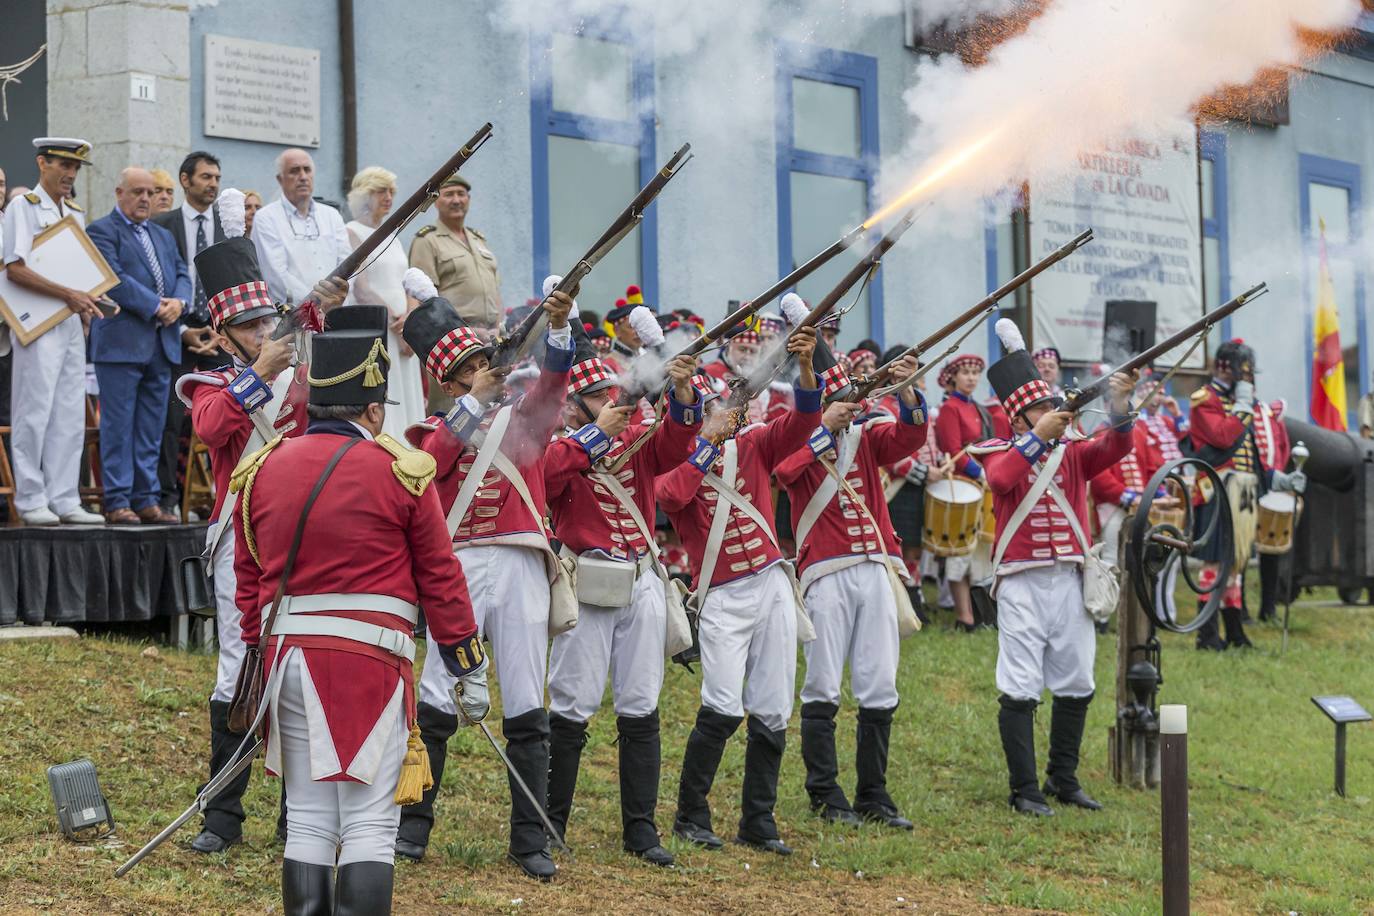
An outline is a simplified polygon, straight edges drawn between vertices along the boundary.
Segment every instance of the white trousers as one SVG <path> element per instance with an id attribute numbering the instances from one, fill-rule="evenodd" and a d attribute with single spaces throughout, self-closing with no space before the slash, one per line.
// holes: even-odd
<path id="1" fill-rule="evenodd" d="M 844 665 L 849 661 L 852 690 L 860 708 L 889 709 L 898 705 L 896 676 L 900 653 L 896 605 L 885 565 L 880 562 L 864 562 L 817 578 L 805 593 L 806 606 L 818 637 L 804 646 L 806 670 L 801 696 L 802 703 L 821 702 L 839 705 Z"/>
<path id="2" fill-rule="evenodd" d="M 79 509 L 79 480 L 85 433 L 85 342 L 82 322 L 74 314 L 28 345 L 13 344 L 11 403 L 13 469 L 16 483 L 15 508 L 22 513 L 47 508 L 60 515 Z"/>
<path id="3" fill-rule="evenodd" d="M 760 720 L 771 732 L 785 729 L 792 711 L 796 668 L 796 620 L 795 599 L 790 579 L 779 563 L 759 573 L 710 589 L 699 615 L 699 642 L 703 672 L 701 695 L 702 705 L 724 716 L 742 717 L 747 712 Z"/>
<path id="4" fill-rule="evenodd" d="M 959 581 L 967 578 L 971 586 L 987 586 L 992 576 L 993 545 L 980 539 L 975 545 L 973 552 L 965 556 L 946 558 L 946 576 L 949 581 Z"/>
<path id="5" fill-rule="evenodd" d="M 212 579 L 216 608 L 216 633 L 218 652 L 216 681 L 211 700 L 227 702 L 232 699 L 237 678 L 246 650 L 242 637 L 240 612 L 236 604 L 236 578 L 234 566 L 234 534 L 231 529 L 220 541 L 211 557 Z M 207 544 L 215 529 L 212 525 L 207 531 Z M 232 525 L 232 517 L 225 522 Z"/>
<path id="6" fill-rule="evenodd" d="M 1101 557 L 1103 561 L 1114 567 L 1120 568 L 1119 559 L 1121 532 L 1128 516 L 1126 510 L 1119 506 L 1112 506 L 1101 524 L 1101 530 L 1100 539 L 1104 545 Z M 1099 508 L 1099 519 L 1102 514 Z"/>
<path id="7" fill-rule="evenodd" d="M 664 674 L 666 603 L 663 581 L 650 569 L 636 579 L 630 606 L 612 609 L 580 603 L 578 625 L 553 639 L 549 675 L 550 713 L 584 723 L 600 708 L 609 672 L 616 714 L 629 717 L 643 717 L 656 710 Z"/>
<path id="8" fill-rule="evenodd" d="M 1096 631 L 1083 603 L 1081 569 L 1075 564 L 1057 563 L 1052 566 L 1035 567 L 1001 577 L 997 585 L 999 650 L 995 681 L 1000 692 L 1016 700 L 1039 700 L 1044 688 L 1056 696 L 1085 697 L 1095 690 L 1093 666 L 1096 646 Z"/>
<path id="9" fill-rule="evenodd" d="M 405 740 L 388 741 L 382 752 L 381 764 L 371 785 L 349 781 L 315 781 L 311 779 L 311 756 L 306 704 L 302 682 L 305 673 L 302 653 L 292 650 L 285 661 L 280 690 L 274 709 L 281 748 L 282 775 L 286 783 L 288 834 L 284 858 L 315 865 L 332 866 L 368 861 L 394 863 L 394 849 L 401 810 L 393 799 L 406 749 Z M 406 734 L 403 705 L 396 724 L 397 734 Z"/>
<path id="10" fill-rule="evenodd" d="M 543 553 L 532 548 L 508 545 L 466 547 L 458 551 L 479 631 L 488 638 L 500 688 L 503 717 L 512 718 L 544 706 L 550 592 Z M 454 689 L 457 682 L 444 665 L 433 637 L 427 634 L 427 651 L 420 681 L 419 700 L 448 714 L 457 713 Z"/>

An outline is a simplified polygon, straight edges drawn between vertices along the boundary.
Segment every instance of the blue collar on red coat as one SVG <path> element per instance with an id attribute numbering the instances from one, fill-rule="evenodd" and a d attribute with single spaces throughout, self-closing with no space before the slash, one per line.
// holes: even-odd
<path id="1" fill-rule="evenodd" d="M 305 435 L 327 434 L 340 435 L 352 438 L 365 438 L 361 430 L 350 421 L 337 419 L 310 419 Z"/>
<path id="2" fill-rule="evenodd" d="M 958 391 L 949 391 L 948 397 L 960 400 L 966 403 L 973 403 L 970 397 Z"/>

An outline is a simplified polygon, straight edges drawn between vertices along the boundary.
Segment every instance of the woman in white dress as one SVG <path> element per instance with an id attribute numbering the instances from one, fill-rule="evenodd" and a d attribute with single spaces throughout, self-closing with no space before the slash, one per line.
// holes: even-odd
<path id="1" fill-rule="evenodd" d="M 383 304 L 392 316 L 386 343 L 392 360 L 388 386 L 389 397 L 399 404 L 387 408 L 383 431 L 404 442 L 404 428 L 426 417 L 419 360 L 404 342 L 400 332 L 410 306 L 401 282 L 409 263 L 404 248 L 398 240 L 368 257 L 366 269 L 353 279 L 353 301 L 362 304 Z M 396 189 L 394 172 L 374 166 L 359 171 L 354 177 L 348 197 L 349 210 L 354 217 L 346 226 L 351 244 L 356 248 L 387 216 L 392 206 Z"/>

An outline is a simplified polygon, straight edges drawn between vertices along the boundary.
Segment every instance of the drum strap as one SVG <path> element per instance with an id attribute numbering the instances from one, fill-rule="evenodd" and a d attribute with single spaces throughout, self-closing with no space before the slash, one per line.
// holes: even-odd
<path id="1" fill-rule="evenodd" d="M 1015 535 L 1052 482 L 1054 476 L 1062 462 L 1067 446 L 1061 442 L 1053 451 L 1044 466 L 1038 471 L 1034 482 L 1013 515 L 998 541 L 992 565 L 994 571 L 1000 567 L 1005 552 Z M 1075 529 L 1081 531 L 1074 520 Z"/>

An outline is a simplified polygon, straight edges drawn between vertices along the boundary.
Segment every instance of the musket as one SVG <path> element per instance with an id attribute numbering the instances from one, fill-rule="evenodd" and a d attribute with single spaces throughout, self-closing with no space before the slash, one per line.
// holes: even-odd
<path id="1" fill-rule="evenodd" d="M 392 238 L 414 215 L 430 206 L 437 197 L 444 181 L 457 172 L 492 135 L 493 126 L 489 122 L 484 125 L 420 187 L 403 202 L 392 209 L 388 217 L 330 272 L 327 278 L 349 280 L 377 249 Z M 273 339 L 279 339 L 303 330 L 317 330 L 320 324 L 318 299 L 313 292 L 287 313 L 272 335 Z"/>
<path id="2" fill-rule="evenodd" d="M 957 331 L 969 322 L 986 317 L 996 311 L 1000 301 L 1055 264 L 1063 260 L 1093 238 L 1093 231 L 1088 229 L 1025 270 L 920 342 L 882 365 L 854 385 L 854 394 L 843 399 L 853 400 L 867 397 L 888 381 L 896 362 L 909 355 L 919 358 L 936 344 Z M 914 381 L 917 375 L 900 385 L 883 391 L 889 393 Z"/>
<path id="3" fill-rule="evenodd" d="M 917 212 L 913 209 L 908 211 L 841 279 L 806 315 L 792 330 L 791 334 L 802 328 L 814 327 L 827 317 L 849 291 L 879 267 L 883 257 L 915 222 Z M 744 408 L 773 378 L 787 356 L 785 347 L 780 347 L 746 378 L 732 380 L 729 404 L 730 408 Z M 817 376 L 835 364 L 835 359 L 825 342 L 818 339 L 813 363 Z"/>
<path id="4" fill-rule="evenodd" d="M 597 264 L 642 222 L 646 210 L 667 184 L 690 158 L 690 143 L 685 143 L 637 194 L 584 255 L 544 298 L 556 291 L 574 295 L 581 283 Z M 506 335 L 497 342 L 490 360 L 492 367 L 508 366 L 519 359 L 527 348 L 527 343 L 548 317 L 542 306 L 536 307 Z"/>
<path id="5" fill-rule="evenodd" d="M 1069 392 L 1061 409 L 1066 411 L 1077 412 L 1103 394 L 1112 375 L 1119 372 L 1128 374 L 1149 364 L 1170 351 L 1204 334 L 1214 326 L 1250 302 L 1268 292 L 1267 283 L 1261 282 L 1214 310 L 1209 311 L 1199 319 L 1163 341 L 1129 359 L 1084 389 Z"/>

